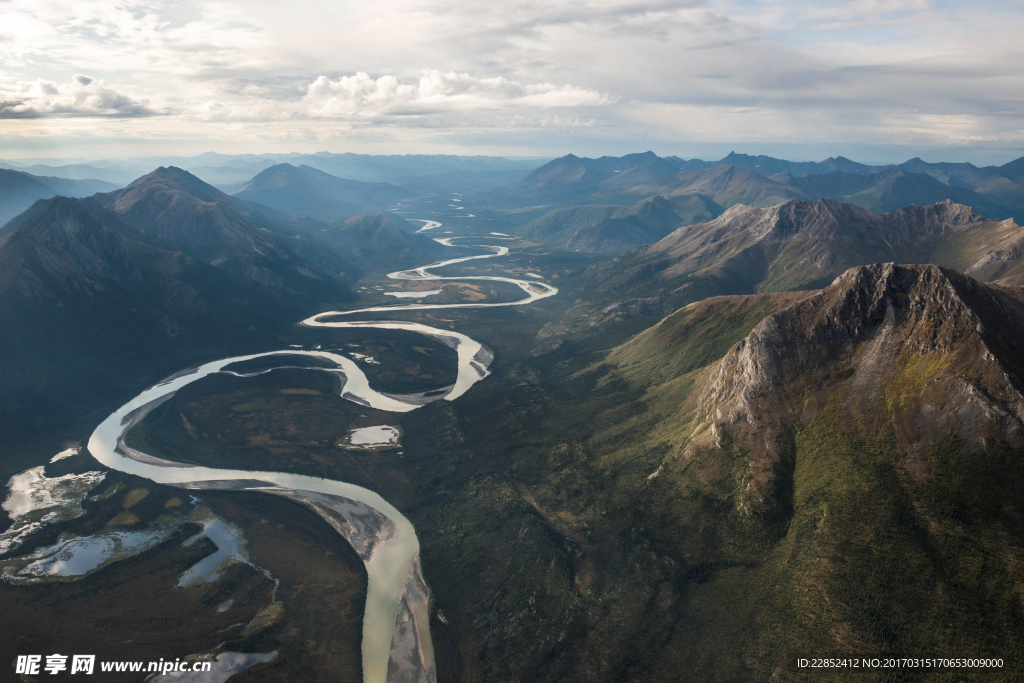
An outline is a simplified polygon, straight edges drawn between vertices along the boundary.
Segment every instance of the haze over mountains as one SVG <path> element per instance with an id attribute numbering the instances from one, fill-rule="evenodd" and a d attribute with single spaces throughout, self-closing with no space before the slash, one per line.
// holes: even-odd
<path id="1" fill-rule="evenodd" d="M 573 241 L 581 251 L 587 243 L 604 244 L 603 252 L 644 243 L 642 239 L 653 234 L 667 234 L 662 216 L 652 217 L 649 224 L 638 216 L 617 242 L 607 238 L 607 217 L 623 209 L 610 209 L 657 197 L 668 198 L 677 209 L 676 227 L 714 218 L 735 204 L 767 207 L 793 199 L 834 199 L 882 213 L 911 205 L 923 206 L 947 200 L 963 204 L 990 218 L 1024 218 L 1024 189 L 1019 160 L 1000 167 L 978 168 L 970 164 L 930 164 L 917 158 L 893 167 L 866 166 L 840 157 L 818 163 L 796 162 L 732 153 L 717 163 L 664 157 L 649 153 L 587 160 L 571 155 L 551 161 L 513 185 L 474 192 L 465 200 L 477 212 L 492 209 L 490 214 L 518 233 L 565 249 Z M 564 226 L 557 230 L 542 226 L 554 224 Z"/>
<path id="2" fill-rule="evenodd" d="M 59 195 L 70 197 L 85 197 L 96 193 L 116 189 L 117 185 L 100 180 L 90 179 L 77 180 L 58 177 L 42 177 L 19 171 L 0 168 L 0 226 L 26 209 L 35 201 Z"/>
<path id="3" fill-rule="evenodd" d="M 158 408 L 180 454 L 195 463 L 214 457 L 267 467 L 354 482 L 393 502 L 415 527 L 437 619 L 431 618 L 440 681 L 616 682 L 697 680 L 760 682 L 786 678 L 793 652 L 853 655 L 944 653 L 1007 658 L 997 680 L 1020 679 L 1024 528 L 1024 230 L 1009 209 L 1024 178 L 1024 160 L 993 168 L 919 162 L 878 169 L 839 158 L 811 164 L 733 154 L 725 164 L 645 154 L 593 160 L 566 156 L 531 172 L 497 167 L 526 177 L 453 196 L 435 186 L 343 177 L 294 159 L 259 169 L 231 194 L 178 167 L 160 167 L 114 190 L 83 198 L 40 197 L 0 229 L 0 443 L 30 451 L 42 436 L 80 441 L 111 409 L 161 378 L 212 358 L 299 346 L 349 353 L 375 387 L 414 381 L 429 388 L 456 351 L 405 332 L 297 328 L 295 323 L 315 312 L 375 306 L 403 288 L 436 285 L 386 279 L 385 273 L 444 260 L 458 237 L 508 249 L 501 257 L 449 265 L 443 293 L 406 292 L 477 305 L 520 295 L 484 287 L 501 278 L 536 278 L 560 289 L 534 305 L 372 313 L 466 333 L 494 354 L 490 374 L 464 397 L 389 416 L 343 400 L 333 380 L 292 368 L 251 379 L 214 376 Z M 267 626 L 277 649 L 297 657 L 314 638 L 334 638 L 337 613 L 357 614 L 366 576 L 357 573 L 352 594 L 327 608 L 299 639 Z M 352 452 L 338 446 L 349 427 L 384 421 L 400 426 L 400 451 Z M 299 567 L 281 581 L 287 611 L 312 570 Z M 99 529 L 126 510 L 116 491 L 101 516 L 82 516 Z M 252 512 L 251 528 L 279 528 L 269 507 Z M 190 420 L 184 406 L 192 402 L 226 419 Z M 442 222 L 427 232 L 400 216 Z M 24 598 L 0 581 L 0 602 Z M 383 159 L 380 167 L 409 169 L 410 160 Z M 842 681 L 844 672 L 824 671 L 813 680 Z M 319 672 L 323 657 L 310 655 L 302 664 Z"/>
<path id="4" fill-rule="evenodd" d="M 236 197 L 265 205 L 287 214 L 300 214 L 314 218 L 332 220 L 359 214 L 381 211 L 393 205 L 395 201 L 409 196 L 412 192 L 387 183 L 369 183 L 343 179 L 304 165 L 297 167 L 287 163 L 273 166 L 261 172 L 232 194 Z"/>
<path id="5" fill-rule="evenodd" d="M 300 166 L 305 165 L 342 178 L 365 182 L 381 182 L 435 188 L 446 188 L 454 183 L 461 187 L 483 187 L 514 182 L 543 161 L 532 158 L 516 158 L 446 155 L 371 155 L 347 153 L 337 154 L 324 152 L 313 154 L 253 154 L 231 155 L 209 152 L 192 157 L 163 157 L 97 160 L 75 160 L 69 163 L 34 161 L 30 163 L 15 161 L 0 162 L 0 168 L 10 168 L 34 174 L 76 179 L 93 178 L 124 185 L 160 166 L 174 166 L 187 170 L 205 181 L 228 191 L 235 189 L 270 167 L 284 163 Z"/>

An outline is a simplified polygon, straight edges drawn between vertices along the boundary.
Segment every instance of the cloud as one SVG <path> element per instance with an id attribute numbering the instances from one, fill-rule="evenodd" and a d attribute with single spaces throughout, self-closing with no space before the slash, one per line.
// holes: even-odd
<path id="1" fill-rule="evenodd" d="M 614 98 L 594 90 L 568 85 L 558 86 L 550 83 L 524 84 L 501 77 L 479 78 L 463 73 L 426 70 L 415 82 L 402 82 L 392 74 L 374 78 L 363 72 L 333 80 L 322 75 L 310 84 L 302 101 L 306 113 L 314 117 L 363 117 L 411 115 L 453 111 L 494 110 L 518 107 L 555 108 L 602 106 L 614 103 Z"/>
<path id="2" fill-rule="evenodd" d="M 825 154 L 873 156 L 876 144 L 984 145 L 1018 149 L 1024 142 L 1024 50 L 1020 46 L 1024 6 L 999 0 L 953 3 L 946 0 L 792 0 L 783 3 L 735 0 L 517 0 L 479 4 L 462 0 L 383 0 L 377 4 L 310 0 L 302 12 L 274 0 L 227 3 L 214 0 L 133 0 L 127 3 L 76 3 L 69 0 L 0 0 L 0 118 L 27 117 L 0 130 L 0 156 L 38 128 L 55 144 L 102 138 L 120 140 L 127 130 L 174 151 L 184 143 L 261 151 L 267 139 L 317 140 L 310 149 L 371 147 L 387 140 L 391 151 L 420 151 L 453 145 L 602 153 L 643 147 L 684 154 L 692 141 L 744 143 L 748 152 L 778 143 L 836 145 Z M 54 85 L 73 73 L 88 73 L 95 81 Z M 78 102 L 91 88 L 99 90 L 93 102 Z M 29 117 L 51 117 L 37 127 Z"/>
<path id="3" fill-rule="evenodd" d="M 38 118 L 59 116 L 68 117 L 143 117 L 158 114 L 148 106 L 148 101 L 120 92 L 103 81 L 81 74 L 75 74 L 68 83 L 60 84 L 39 78 L 33 81 L 19 81 L 15 83 L 0 83 L 0 118 Z"/>

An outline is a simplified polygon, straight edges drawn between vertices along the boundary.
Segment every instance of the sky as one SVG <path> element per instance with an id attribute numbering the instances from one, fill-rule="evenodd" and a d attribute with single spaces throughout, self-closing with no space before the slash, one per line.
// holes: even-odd
<path id="1" fill-rule="evenodd" d="M 620 154 L 648 150 L 685 157 L 718 158 L 733 151 L 813 161 L 840 154 L 863 162 L 898 162 L 909 158 L 1001 164 L 1024 154 L 1024 1 L 875 0 L 752 2 L 721 0 L 505 0 L 498 2 L 435 0 L 212 2 L 184 0 L 104 1 L 0 0 L 0 158 L 110 158 L 166 154 L 295 152 L 432 153 L 535 156 Z"/>

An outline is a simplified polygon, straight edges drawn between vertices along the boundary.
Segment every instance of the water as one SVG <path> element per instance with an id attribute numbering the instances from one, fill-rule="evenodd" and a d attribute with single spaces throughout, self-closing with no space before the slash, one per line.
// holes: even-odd
<path id="1" fill-rule="evenodd" d="M 505 246 L 475 245 L 494 253 L 450 259 L 411 270 L 388 274 L 394 280 L 480 280 L 508 282 L 519 286 L 528 296 L 512 303 L 418 304 L 373 307 L 349 311 L 328 311 L 307 318 L 300 324 L 312 327 L 398 329 L 435 337 L 456 350 L 458 362 L 457 379 L 446 394 L 425 399 L 423 394 L 405 397 L 381 394 L 370 387 L 368 379 L 352 359 L 326 351 L 289 349 L 216 360 L 179 373 L 141 393 L 105 419 L 92 434 L 87 447 L 96 459 L 109 468 L 172 486 L 267 492 L 299 500 L 313 508 L 350 541 L 366 562 L 368 581 L 362 640 L 363 675 L 365 683 L 386 683 L 393 642 L 413 645 L 418 658 L 422 665 L 421 681 L 435 681 L 427 611 L 427 592 L 419 568 L 419 544 L 412 524 L 393 506 L 373 491 L 349 483 L 289 473 L 207 468 L 168 461 L 130 448 L 124 442 L 124 435 L 158 405 L 172 397 L 180 389 L 239 362 L 278 355 L 307 355 L 331 361 L 335 367 L 308 369 L 336 374 L 344 381 L 339 395 L 361 405 L 392 412 L 409 412 L 432 400 L 455 400 L 488 375 L 492 355 L 477 341 L 460 333 L 406 321 L 341 321 L 331 319 L 356 313 L 434 309 L 521 306 L 557 293 L 557 289 L 547 284 L 501 277 L 481 276 L 455 278 L 433 275 L 429 270 L 472 260 L 504 256 L 509 250 Z M 404 604 L 402 613 L 415 620 L 414 637 L 410 642 L 407 618 L 402 624 L 402 638 L 396 637 L 396 616 Z M 438 221 L 426 221 L 421 232 L 442 226 Z M 452 237 L 436 240 L 451 247 Z M 382 516 L 386 525 L 374 520 L 373 515 Z M 352 529 L 365 530 L 358 537 Z"/>

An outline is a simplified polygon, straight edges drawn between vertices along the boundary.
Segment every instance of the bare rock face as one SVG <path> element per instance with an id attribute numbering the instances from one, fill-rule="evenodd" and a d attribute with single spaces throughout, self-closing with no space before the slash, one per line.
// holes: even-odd
<path id="1" fill-rule="evenodd" d="M 970 452 L 985 452 L 999 439 L 1015 447 L 1024 446 L 1024 398 L 1021 381 L 1024 353 L 1017 340 L 1024 340 L 1024 292 L 1018 288 L 984 285 L 964 275 L 935 266 L 901 266 L 889 263 L 851 268 L 818 294 L 765 318 L 720 361 L 706 370 L 696 402 L 697 427 L 685 453 L 692 457 L 705 448 L 720 448 L 727 440 L 749 451 L 750 467 L 745 499 L 739 505 L 752 512 L 772 507 L 769 492 L 793 428 L 810 420 L 820 405 L 837 397 L 843 400 L 851 429 L 891 429 L 906 457 L 907 470 L 917 479 L 928 478 L 926 457 L 943 439 L 955 435 Z"/>

